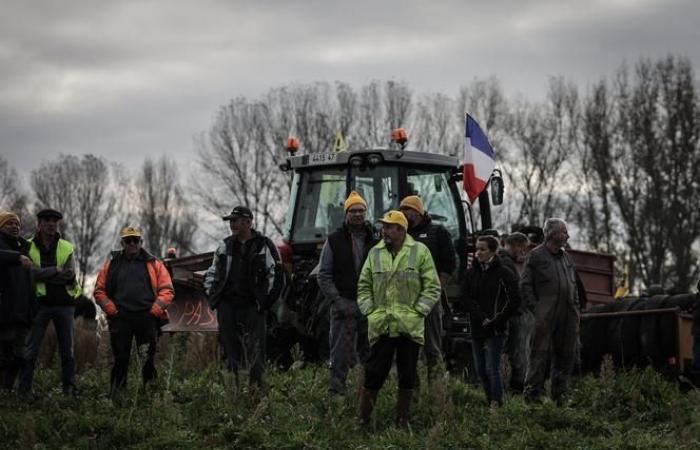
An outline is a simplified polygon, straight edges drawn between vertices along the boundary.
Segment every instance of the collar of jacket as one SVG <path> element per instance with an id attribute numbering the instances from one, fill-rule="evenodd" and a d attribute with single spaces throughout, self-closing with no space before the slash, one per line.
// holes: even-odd
<path id="1" fill-rule="evenodd" d="M 408 233 L 406 233 L 404 241 L 399 253 L 405 248 L 409 248 L 414 246 L 416 242 Z M 383 239 L 382 238 L 376 246 L 378 248 L 383 249 L 387 249 L 388 252 L 388 250 L 385 243 Z"/>
<path id="2" fill-rule="evenodd" d="M 33 236 L 31 237 L 31 241 L 35 243 L 35 244 L 39 246 L 44 247 L 44 244 L 39 235 L 39 231 L 37 230 Z M 56 246 L 59 240 L 62 239 L 62 235 L 58 230 L 55 234 L 55 235 L 54 239 L 51 245 Z"/>
<path id="3" fill-rule="evenodd" d="M 143 257 L 146 262 L 152 261 L 156 259 L 154 255 L 153 255 L 144 249 L 142 247 L 140 250 L 140 256 Z M 123 250 L 112 251 L 111 256 L 112 260 L 114 260 L 121 259 L 124 255 Z"/>
<path id="4" fill-rule="evenodd" d="M 366 239 L 370 239 L 375 235 L 375 231 L 370 222 L 365 221 L 363 225 L 363 230 L 366 234 Z M 342 226 L 338 229 L 344 232 L 347 236 L 351 236 L 352 230 L 347 222 L 343 222 Z"/>
<path id="5" fill-rule="evenodd" d="M 483 272 L 484 272 L 500 267 L 502 264 L 500 258 L 496 253 L 491 259 L 491 260 L 486 263 L 482 263 L 478 262 L 479 263 L 474 266 L 479 270 Z"/>
<path id="6" fill-rule="evenodd" d="M 262 234 L 255 230 L 256 229 L 251 229 L 251 238 L 244 242 L 246 242 L 246 243 L 262 237 Z M 234 241 L 234 236 L 230 235 L 223 240 L 227 245 L 230 244 L 232 245 Z"/>
<path id="7" fill-rule="evenodd" d="M 419 224 L 409 230 L 412 234 L 414 234 L 419 233 L 424 231 L 430 226 L 432 222 L 432 218 L 430 216 L 427 211 L 426 211 L 422 217 L 422 218 Z"/>
<path id="8" fill-rule="evenodd" d="M 27 240 L 20 236 L 16 237 L 4 232 L 0 232 L 0 238 L 10 247 L 14 250 L 22 252 L 28 250 L 30 244 Z"/>

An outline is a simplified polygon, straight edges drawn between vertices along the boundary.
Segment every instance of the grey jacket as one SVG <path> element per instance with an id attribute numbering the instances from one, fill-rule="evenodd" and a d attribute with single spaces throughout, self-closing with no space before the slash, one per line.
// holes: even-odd
<path id="1" fill-rule="evenodd" d="M 527 257 L 521 278 L 521 292 L 524 305 L 535 313 L 537 317 L 542 319 L 553 318 L 558 305 L 570 307 L 572 311 L 578 313 L 578 297 L 576 281 L 576 271 L 570 256 L 563 248 L 559 254 L 553 254 L 542 244 L 531 251 Z"/>

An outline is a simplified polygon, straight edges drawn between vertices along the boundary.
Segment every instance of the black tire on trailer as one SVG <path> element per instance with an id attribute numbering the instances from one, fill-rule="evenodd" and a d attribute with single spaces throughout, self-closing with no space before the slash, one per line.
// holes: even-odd
<path id="1" fill-rule="evenodd" d="M 687 312 L 691 311 L 697 302 L 697 294 L 678 294 L 670 296 L 667 300 L 667 307 L 678 307 L 682 312 Z"/>
<path id="2" fill-rule="evenodd" d="M 657 316 L 657 333 L 660 343 L 660 348 L 663 359 L 663 363 L 661 367 L 662 373 L 667 373 L 675 369 L 677 351 L 676 315 L 673 313 L 665 313 Z M 661 308 L 675 308 L 670 296 L 666 296 L 661 303 Z"/>
<path id="3" fill-rule="evenodd" d="M 609 352 L 607 349 L 607 318 L 602 317 L 600 318 L 589 318 L 581 322 L 581 330 L 580 334 L 581 344 L 581 371 L 584 373 L 594 373 L 598 372 L 604 355 Z M 584 312 L 593 314 L 608 312 L 612 309 L 612 304 L 595 305 Z"/>
<path id="4" fill-rule="evenodd" d="M 640 354 L 641 350 L 639 339 L 639 316 L 630 315 L 618 318 L 614 321 L 609 338 L 613 345 L 613 359 L 618 359 L 620 368 L 627 369 L 641 365 L 642 361 Z M 636 297 L 630 297 L 624 300 L 626 307 L 622 311 L 635 311 L 645 302 Z"/>
<path id="5" fill-rule="evenodd" d="M 658 315 L 644 315 L 640 317 L 639 326 L 639 333 L 641 349 L 641 355 L 646 365 L 650 365 L 659 370 L 664 364 L 664 358 L 661 349 L 660 338 L 657 323 Z M 647 310 L 658 309 L 662 308 L 666 295 L 658 295 L 651 297 L 647 297 L 644 302 L 642 310 Z"/>
<path id="6" fill-rule="evenodd" d="M 613 359 L 613 362 L 616 368 L 624 368 L 625 349 L 623 345 L 622 329 L 621 326 L 624 320 L 622 317 L 610 317 L 607 322 L 607 328 L 606 332 L 608 353 L 610 353 Z M 625 300 L 619 300 L 611 304 L 611 308 L 609 312 L 615 313 L 627 311 L 633 303 Z"/>

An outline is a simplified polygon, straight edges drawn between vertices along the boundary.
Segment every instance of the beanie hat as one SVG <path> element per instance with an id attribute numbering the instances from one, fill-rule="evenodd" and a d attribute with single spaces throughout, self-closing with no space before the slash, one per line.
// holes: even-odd
<path id="1" fill-rule="evenodd" d="M 360 204 L 367 208 L 367 204 L 366 202 L 359 193 L 355 191 L 351 191 L 349 195 L 344 204 L 344 211 L 346 212 L 352 205 Z"/>
<path id="2" fill-rule="evenodd" d="M 395 224 L 399 225 L 405 229 L 403 230 L 408 230 L 408 222 L 404 214 L 399 211 L 393 210 L 387 212 L 382 219 L 379 219 L 378 222 L 385 224 Z"/>
<path id="3" fill-rule="evenodd" d="M 422 200 L 417 195 L 406 196 L 400 203 L 400 208 L 411 208 L 417 212 L 421 215 L 425 215 L 425 212 Z"/>
<path id="4" fill-rule="evenodd" d="M 13 220 L 17 220 L 15 221 L 20 222 L 19 216 L 16 214 L 12 212 L 8 211 L 0 211 L 0 227 L 4 226 L 6 224 L 10 221 Z"/>

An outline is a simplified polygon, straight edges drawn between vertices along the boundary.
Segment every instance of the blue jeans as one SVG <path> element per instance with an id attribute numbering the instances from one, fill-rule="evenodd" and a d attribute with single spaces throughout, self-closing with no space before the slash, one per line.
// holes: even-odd
<path id="1" fill-rule="evenodd" d="M 503 402 L 503 397 L 504 391 L 500 367 L 501 358 L 503 351 L 505 336 L 501 335 L 495 337 L 483 338 L 472 338 L 472 350 L 477 374 L 481 380 L 486 394 L 487 401 L 490 403 L 494 401 L 500 404 Z"/>
<path id="2" fill-rule="evenodd" d="M 47 326 L 52 320 L 56 332 L 62 370 L 61 380 L 64 391 L 73 387 L 75 383 L 75 363 L 73 351 L 74 325 L 74 306 L 54 306 L 40 305 L 32 324 L 25 351 L 26 361 L 21 373 L 19 387 L 21 392 L 27 392 L 31 390 L 36 362 Z"/>

